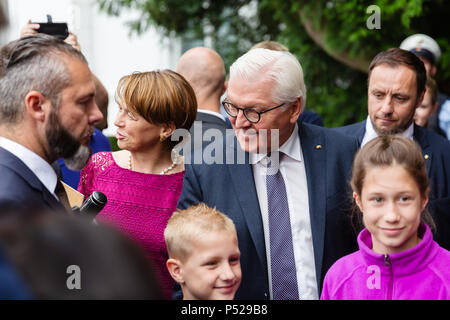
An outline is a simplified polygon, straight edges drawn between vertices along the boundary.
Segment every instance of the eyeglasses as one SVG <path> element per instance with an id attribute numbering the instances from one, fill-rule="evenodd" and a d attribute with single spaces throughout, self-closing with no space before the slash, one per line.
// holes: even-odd
<path id="1" fill-rule="evenodd" d="M 278 108 L 286 104 L 287 103 L 283 103 L 279 105 L 269 109 L 262 111 L 258 111 L 252 108 L 241 108 L 229 102 L 225 101 L 223 103 L 224 108 L 228 115 L 229 115 L 234 118 L 238 117 L 239 110 L 242 110 L 245 117 L 249 122 L 253 123 L 257 123 L 260 121 L 261 115 L 262 114 Z"/>

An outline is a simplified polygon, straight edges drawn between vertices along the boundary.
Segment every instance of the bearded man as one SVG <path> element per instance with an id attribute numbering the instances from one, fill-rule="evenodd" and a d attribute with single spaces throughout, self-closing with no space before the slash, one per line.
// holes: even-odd
<path id="1" fill-rule="evenodd" d="M 58 38 L 42 34 L 36 34 L 13 41 L 3 47 L 0 53 L 0 176 L 0 204 L 19 206 L 31 204 L 52 209 L 62 209 L 61 199 L 68 210 L 67 202 L 62 199 L 61 184 L 50 164 L 59 158 L 85 157 L 86 162 L 90 155 L 89 144 L 94 124 L 101 121 L 103 117 L 95 102 L 95 86 L 85 58 L 82 53 Z"/>

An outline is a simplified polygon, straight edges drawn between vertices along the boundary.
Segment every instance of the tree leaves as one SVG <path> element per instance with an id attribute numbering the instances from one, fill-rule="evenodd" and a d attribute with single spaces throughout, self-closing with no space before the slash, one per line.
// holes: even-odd
<path id="1" fill-rule="evenodd" d="M 450 4 L 443 0 L 275 0 L 97 0 L 101 9 L 109 14 L 119 15 L 123 8 L 134 8 L 142 14 L 128 25 L 131 29 L 139 34 L 152 25 L 156 26 L 167 35 L 175 34 L 187 40 L 203 40 L 206 36 L 211 40 L 214 48 L 224 59 L 227 69 L 232 62 L 251 47 L 254 43 L 266 40 L 278 41 L 288 47 L 298 58 L 303 67 L 308 91 L 307 108 L 318 112 L 323 118 L 326 125 L 331 127 L 351 123 L 367 117 L 366 74 L 347 65 L 367 65 L 376 53 L 391 47 L 397 47 L 405 37 L 415 33 L 426 33 L 437 40 L 442 50 L 441 65 L 438 80 L 443 88 L 450 80 L 450 60 L 449 29 L 443 26 L 450 16 Z M 365 11 L 371 4 L 380 7 L 381 29 L 368 30 L 366 22 L 370 15 Z M 312 26 L 316 40 L 311 39 L 311 30 L 307 31 L 304 25 Z"/>

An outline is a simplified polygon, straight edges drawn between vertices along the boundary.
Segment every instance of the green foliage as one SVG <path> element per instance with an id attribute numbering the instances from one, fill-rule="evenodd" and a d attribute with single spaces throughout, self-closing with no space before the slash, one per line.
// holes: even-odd
<path id="1" fill-rule="evenodd" d="M 443 52 L 437 79 L 443 89 L 450 85 L 450 48 L 448 28 L 443 26 L 450 17 L 450 3 L 441 0 L 289 0 L 97 0 L 102 10 L 118 16 L 123 8 L 135 8 L 142 14 L 139 18 L 129 23 L 131 31 L 139 33 L 154 25 L 168 35 L 176 34 L 188 40 L 196 40 L 208 37 L 212 40 L 213 46 L 223 57 L 227 67 L 239 56 L 248 50 L 254 43 L 265 40 L 275 40 L 287 46 L 298 58 L 304 70 L 307 89 L 307 108 L 320 113 L 326 126 L 332 127 L 347 124 L 364 119 L 367 115 L 366 91 L 367 83 L 366 74 L 350 67 L 332 57 L 341 56 L 360 61 L 367 65 L 375 54 L 390 47 L 397 47 L 405 37 L 415 33 L 426 33 L 437 40 Z M 381 9 L 381 29 L 368 30 L 366 22 L 370 15 L 366 11 L 369 6 L 375 4 Z M 307 23 L 314 28 L 315 34 L 323 43 L 320 47 L 312 38 L 306 27 Z"/>
<path id="2" fill-rule="evenodd" d="M 108 137 L 111 147 L 112 151 L 117 151 L 121 149 L 118 146 L 117 142 L 117 138 L 113 136 L 108 136 L 107 139 Z"/>

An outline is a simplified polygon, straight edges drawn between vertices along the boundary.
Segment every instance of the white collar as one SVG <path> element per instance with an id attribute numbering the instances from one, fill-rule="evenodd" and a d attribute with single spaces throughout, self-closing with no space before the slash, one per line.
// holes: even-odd
<path id="1" fill-rule="evenodd" d="M 299 128 L 296 122 L 294 129 L 289 138 L 278 150 L 283 153 L 292 159 L 300 162 L 303 161 L 302 153 L 301 148 L 301 144 L 298 132 Z M 263 159 L 267 157 L 267 153 L 250 153 L 250 163 L 255 164 L 259 162 Z"/>
<path id="2" fill-rule="evenodd" d="M 221 114 L 217 112 L 209 110 L 199 109 L 197 111 L 198 113 L 202 113 L 211 115 L 215 116 L 219 118 L 225 122 L 226 121 L 225 117 Z"/>
<path id="3" fill-rule="evenodd" d="M 0 146 L 13 154 L 21 160 L 37 177 L 49 191 L 53 194 L 56 186 L 57 180 L 57 176 L 54 170 L 50 164 L 34 152 L 20 144 L 16 142 L 4 137 L 0 137 Z"/>
<path id="4" fill-rule="evenodd" d="M 366 129 L 364 137 L 361 144 L 361 147 L 368 143 L 370 141 L 377 137 L 378 137 L 378 135 L 375 130 L 372 123 L 370 116 L 368 116 L 366 122 Z M 414 121 L 408 128 L 401 133 L 402 136 L 413 140 L 414 128 Z"/>

